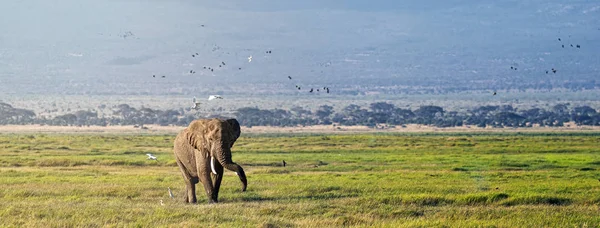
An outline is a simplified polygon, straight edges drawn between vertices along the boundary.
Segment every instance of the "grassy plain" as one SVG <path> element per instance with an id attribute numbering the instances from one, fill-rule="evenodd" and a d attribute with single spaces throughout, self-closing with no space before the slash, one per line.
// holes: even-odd
<path id="1" fill-rule="evenodd" d="M 208 205 L 202 187 L 198 185 L 199 205 L 182 204 L 184 186 L 172 153 L 173 135 L 47 134 L 0 134 L 0 226 L 21 227 L 139 226 L 238 227 L 329 227 L 352 226 L 403 227 L 469 227 L 474 226 L 499 227 L 600 227 L 600 133 L 588 133 L 372 133 L 368 134 L 321 135 L 305 134 L 246 134 L 239 139 L 234 148 L 233 160 L 245 168 L 249 184 L 247 192 L 240 192 L 240 183 L 234 173 L 227 170 L 217 205 Z M 146 160 L 145 153 L 154 153 L 159 161 Z M 173 189 L 177 199 L 168 198 L 167 187 Z M 282 167 L 281 160 L 287 161 L 288 167 Z"/>

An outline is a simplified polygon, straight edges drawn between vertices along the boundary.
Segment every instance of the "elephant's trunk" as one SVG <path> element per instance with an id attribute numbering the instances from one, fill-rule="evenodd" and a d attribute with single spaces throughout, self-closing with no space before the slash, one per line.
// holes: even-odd
<path id="1" fill-rule="evenodd" d="M 226 169 L 235 172 L 238 176 L 243 185 L 242 190 L 242 191 L 246 191 L 247 185 L 247 181 L 245 173 L 242 167 L 232 161 L 231 154 L 231 150 L 229 149 L 220 149 L 216 154 L 217 159 L 220 164 Z"/>

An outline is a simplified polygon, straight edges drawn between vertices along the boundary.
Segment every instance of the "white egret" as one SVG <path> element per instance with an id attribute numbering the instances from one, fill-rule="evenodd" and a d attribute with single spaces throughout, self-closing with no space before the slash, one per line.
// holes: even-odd
<path id="1" fill-rule="evenodd" d="M 149 157 L 146 159 L 153 160 L 157 160 L 157 157 L 152 155 L 153 154 L 147 153 L 149 154 L 145 154 Z"/>

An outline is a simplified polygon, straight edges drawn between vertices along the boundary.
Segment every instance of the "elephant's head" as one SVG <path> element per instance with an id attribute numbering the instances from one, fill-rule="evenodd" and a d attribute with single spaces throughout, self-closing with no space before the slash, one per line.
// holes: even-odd
<path id="1" fill-rule="evenodd" d="M 225 168 L 236 173 L 239 177 L 243 185 L 242 191 L 245 191 L 247 186 L 247 181 L 245 173 L 242 167 L 232 161 L 231 148 L 239 137 L 241 132 L 239 122 L 235 119 L 222 120 L 220 119 L 214 119 L 207 121 L 201 121 L 197 120 L 190 123 L 188 130 L 191 134 L 187 138 L 193 146 L 198 149 L 205 149 L 203 151 L 209 151 L 209 155 L 211 160 L 211 165 L 215 160 Z"/>

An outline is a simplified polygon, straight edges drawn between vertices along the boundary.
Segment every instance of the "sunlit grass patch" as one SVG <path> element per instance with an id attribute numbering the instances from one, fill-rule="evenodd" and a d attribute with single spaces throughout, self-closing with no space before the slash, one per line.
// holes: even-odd
<path id="1" fill-rule="evenodd" d="M 48 226 L 69 227 L 114 225 L 118 226 L 259 227 L 330 227 L 351 226 L 404 227 L 408 226 L 427 227 L 451 226 L 456 227 L 490 226 L 505 227 L 545 227 L 600 226 L 597 209 L 600 204 L 600 176 L 597 172 L 600 159 L 597 150 L 599 135 L 537 134 L 436 134 L 256 135 L 242 136 L 233 148 L 233 160 L 245 168 L 248 178 L 248 191 L 242 192 L 239 180 L 234 173 L 226 171 L 219 196 L 220 204 L 208 206 L 202 185 L 197 185 L 198 205 L 183 204 L 185 188 L 171 150 L 173 135 L 134 136 L 130 135 L 24 135 L 5 134 L 0 136 L 0 226 Z M 158 161 L 146 160 L 146 152 L 158 156 Z M 167 187 L 172 189 L 176 199 L 169 199 Z"/>

